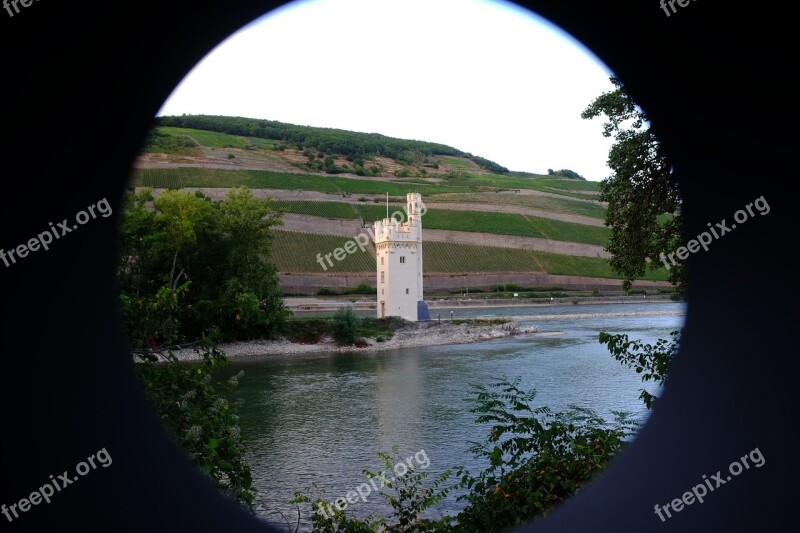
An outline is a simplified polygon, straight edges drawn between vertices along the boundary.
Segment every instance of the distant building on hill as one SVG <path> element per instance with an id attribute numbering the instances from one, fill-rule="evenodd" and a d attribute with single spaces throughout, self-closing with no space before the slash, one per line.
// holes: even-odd
<path id="1" fill-rule="evenodd" d="M 405 213 L 397 211 L 391 216 L 374 223 L 374 240 L 376 251 L 377 275 L 377 317 L 398 316 L 410 321 L 429 320 L 430 316 L 427 306 L 423 298 L 422 228 L 421 219 L 426 210 L 419 193 L 408 193 Z"/>

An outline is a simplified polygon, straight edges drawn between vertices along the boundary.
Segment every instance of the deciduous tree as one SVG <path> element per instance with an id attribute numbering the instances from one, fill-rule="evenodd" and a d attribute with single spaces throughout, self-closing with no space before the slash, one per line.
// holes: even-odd
<path id="1" fill-rule="evenodd" d="M 588 120 L 604 115 L 603 135 L 615 139 L 609 153 L 608 162 L 613 174 L 602 181 L 600 200 L 609 203 L 605 223 L 613 230 L 606 250 L 612 254 L 611 266 L 624 277 L 623 288 L 629 291 L 633 280 L 643 277 L 647 270 L 664 267 L 659 259 L 661 253 L 670 254 L 683 243 L 678 182 L 663 145 L 651 130 L 645 113 L 633 99 L 617 77 L 610 77 L 615 89 L 598 96 L 582 113 L 581 117 Z M 684 270 L 681 264 L 669 270 L 669 279 L 682 293 L 685 289 Z"/>

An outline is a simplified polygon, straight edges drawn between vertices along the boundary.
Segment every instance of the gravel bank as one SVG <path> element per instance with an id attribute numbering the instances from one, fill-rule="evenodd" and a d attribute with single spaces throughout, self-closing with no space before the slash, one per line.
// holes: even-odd
<path id="1" fill-rule="evenodd" d="M 414 323 L 396 331 L 392 339 L 380 343 L 372 339 L 367 339 L 368 346 L 358 348 L 354 346 L 340 347 L 328 337 L 318 344 L 307 344 L 293 343 L 287 340 L 273 341 L 252 341 L 221 344 L 220 348 L 232 359 L 241 358 L 257 358 L 278 355 L 320 353 L 353 352 L 370 352 L 420 346 L 468 344 L 521 334 L 529 335 L 536 334 L 536 327 L 521 327 L 516 321 L 503 324 L 487 325 L 441 323 L 433 321 Z M 174 353 L 180 360 L 189 361 L 201 359 L 193 350 L 186 349 Z M 545 335 L 551 336 L 552 332 Z"/>

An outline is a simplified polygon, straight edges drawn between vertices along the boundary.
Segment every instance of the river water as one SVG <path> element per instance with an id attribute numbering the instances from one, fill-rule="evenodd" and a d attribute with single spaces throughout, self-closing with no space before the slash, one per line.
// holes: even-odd
<path id="1" fill-rule="evenodd" d="M 469 453 L 470 441 L 484 441 L 489 427 L 474 423 L 476 415 L 470 411 L 471 384 L 488 384 L 496 378 L 519 379 L 522 390 L 537 389 L 534 405 L 562 411 L 572 404 L 591 408 L 609 421 L 613 411 L 627 411 L 644 422 L 647 413 L 638 397 L 641 387 L 657 394 L 658 390 L 651 384 L 642 384 L 639 375 L 615 361 L 598 341 L 598 332 L 627 333 L 631 338 L 652 342 L 683 326 L 684 303 L 636 304 L 455 310 L 455 316 L 523 316 L 522 326 L 536 325 L 539 333 L 466 345 L 420 347 L 377 352 L 276 356 L 256 361 L 232 361 L 224 374 L 245 373 L 234 396 L 242 400 L 240 425 L 246 444 L 251 448 L 250 461 L 259 495 L 259 516 L 275 525 L 286 524 L 274 511 L 282 511 L 296 522 L 298 509 L 289 503 L 295 492 L 315 484 L 324 490 L 325 501 L 334 501 L 368 481 L 362 470 L 382 470 L 377 453 L 398 446 L 403 458 L 418 454 L 412 463 L 431 477 L 460 464 L 476 472 L 485 465 Z M 385 503 L 373 494 L 349 507 L 354 515 L 388 511 Z M 436 513 L 455 513 L 464 505 L 450 497 L 437 506 Z M 449 319 L 449 310 L 435 311 L 431 315 Z M 633 313 L 669 313 L 652 316 L 628 316 Z M 303 518 L 301 530 L 308 529 Z"/>

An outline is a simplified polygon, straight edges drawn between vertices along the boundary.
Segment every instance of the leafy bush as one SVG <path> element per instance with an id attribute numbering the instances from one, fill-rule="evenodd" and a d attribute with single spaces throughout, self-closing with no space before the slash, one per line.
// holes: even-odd
<path id="1" fill-rule="evenodd" d="M 301 319 L 294 319 L 287 321 L 284 331 L 284 335 L 289 341 L 304 344 L 318 344 L 330 330 L 330 320 L 325 318 L 303 318 Z"/>
<path id="2" fill-rule="evenodd" d="M 622 364 L 634 369 L 638 373 L 642 375 L 642 381 L 653 381 L 661 385 L 666 381 L 668 365 L 678 352 L 681 332 L 678 330 L 670 332 L 671 339 L 658 339 L 655 344 L 645 344 L 640 340 L 630 341 L 627 334 L 609 334 L 603 331 L 599 335 L 599 342 L 606 345 L 613 357 Z M 651 408 L 657 397 L 641 388 L 640 397 L 647 408 Z"/>
<path id="3" fill-rule="evenodd" d="M 144 295 L 137 297 L 123 293 L 119 294 L 120 309 L 129 349 L 134 350 L 141 350 L 154 349 L 176 343 L 180 340 L 181 323 L 179 317 L 181 312 L 180 301 L 186 293 L 191 282 L 187 281 L 174 289 L 167 285 L 162 286 L 153 296 Z"/>
<path id="4" fill-rule="evenodd" d="M 616 421 L 610 425 L 591 410 L 572 406 L 564 413 L 552 413 L 548 407 L 531 407 L 537 391 L 525 392 L 518 388 L 518 383 L 501 380 L 487 386 L 473 385 L 476 397 L 472 401 L 477 405 L 470 411 L 480 414 L 476 422 L 492 424 L 487 443 L 476 443 L 471 450 L 477 457 L 489 461 L 490 466 L 475 476 L 458 468 L 457 473 L 470 492 L 458 499 L 468 501 L 468 506 L 458 515 L 456 531 L 473 532 L 498 531 L 517 526 L 548 514 L 555 507 L 577 492 L 606 466 L 620 451 L 636 426 L 625 413 L 615 413 Z"/>
<path id="5" fill-rule="evenodd" d="M 592 296 L 596 297 L 600 297 L 601 295 L 599 288 L 595 287 L 592 291 Z"/>
<path id="6" fill-rule="evenodd" d="M 444 517 L 437 520 L 420 518 L 420 514 L 438 503 L 460 485 L 456 483 L 444 486 L 453 473 L 449 469 L 439 475 L 429 484 L 425 483 L 428 473 L 411 465 L 403 475 L 387 476 L 393 469 L 395 465 L 404 463 L 396 445 L 391 454 L 377 452 L 385 471 L 376 473 L 366 470 L 362 472 L 377 485 L 381 485 L 377 495 L 386 501 L 393 509 L 389 517 L 370 515 L 361 519 L 348 517 L 346 512 L 347 504 L 343 503 L 343 510 L 323 500 L 324 491 L 314 484 L 303 492 L 298 491 L 290 502 L 295 504 L 308 503 L 312 506 L 311 520 L 314 532 L 325 533 L 373 533 L 377 531 L 389 533 L 452 531 L 452 517 Z"/>
<path id="7" fill-rule="evenodd" d="M 373 295 L 377 294 L 377 289 L 365 283 L 362 283 L 355 287 L 349 288 L 343 291 L 343 294 L 354 294 L 369 295 Z"/>
<path id="8" fill-rule="evenodd" d="M 321 296 L 330 296 L 337 295 L 341 294 L 339 292 L 327 287 L 321 287 L 321 288 L 317 290 L 316 295 Z"/>
<path id="9" fill-rule="evenodd" d="M 168 285 L 161 287 L 154 296 L 143 296 L 136 298 L 124 293 L 118 294 L 129 348 L 136 357 L 134 368 L 160 419 L 174 439 L 176 444 L 186 452 L 191 462 L 203 470 L 224 494 L 228 494 L 246 508 L 252 509 L 256 491 L 252 483 L 251 471 L 245 459 L 247 450 L 241 439 L 236 410 L 225 398 L 236 385 L 241 375 L 225 382 L 211 383 L 212 373 L 227 364 L 227 357 L 217 346 L 220 336 L 216 328 L 203 333 L 196 342 L 190 344 L 202 358 L 202 363 L 187 365 L 179 361 L 172 350 L 182 340 L 180 314 L 182 310 L 182 302 L 188 292 L 189 282 L 185 282 L 174 289 Z"/>
<path id="10" fill-rule="evenodd" d="M 482 168 L 496 174 L 509 174 L 509 169 L 503 166 L 479 156 L 472 156 L 471 160 L 477 164 Z"/>
<path id="11" fill-rule="evenodd" d="M 354 312 L 349 305 L 336 311 L 333 317 L 330 331 L 332 336 L 337 343 L 341 345 L 354 345 L 360 339 L 362 326 L 361 320 Z"/>
<path id="12" fill-rule="evenodd" d="M 220 490 L 247 509 L 252 510 L 256 494 L 250 467 L 246 460 L 247 449 L 242 441 L 235 406 L 224 397 L 237 385 L 242 373 L 226 381 L 212 383 L 212 374 L 227 363 L 227 356 L 216 347 L 216 340 L 211 335 L 202 337 L 195 349 L 202 355 L 202 363 L 187 365 L 179 361 L 169 348 L 159 353 L 147 351 L 137 353 L 139 361 L 134 366 L 136 373 L 143 383 L 145 392 L 153 404 L 156 412 L 177 445 L 185 451 L 190 461 L 206 473 Z"/>
<path id="13" fill-rule="evenodd" d="M 202 151 L 198 146 L 198 144 L 189 137 L 185 135 L 172 135 L 164 133 L 155 128 L 149 133 L 142 151 L 152 153 L 160 153 L 184 155 L 202 155 Z"/>
<path id="14" fill-rule="evenodd" d="M 385 340 L 390 340 L 393 336 L 395 331 L 405 326 L 407 323 L 404 319 L 395 316 L 383 317 L 385 318 L 365 317 L 361 319 L 361 326 L 362 328 L 361 335 L 365 337 L 374 337 L 380 342 L 379 338 L 381 337 Z"/>
<path id="15" fill-rule="evenodd" d="M 570 179 L 586 181 L 586 179 L 582 176 L 576 172 L 569 169 L 563 169 L 556 171 L 552 169 L 548 169 L 548 175 L 552 175 L 564 177 Z"/>

